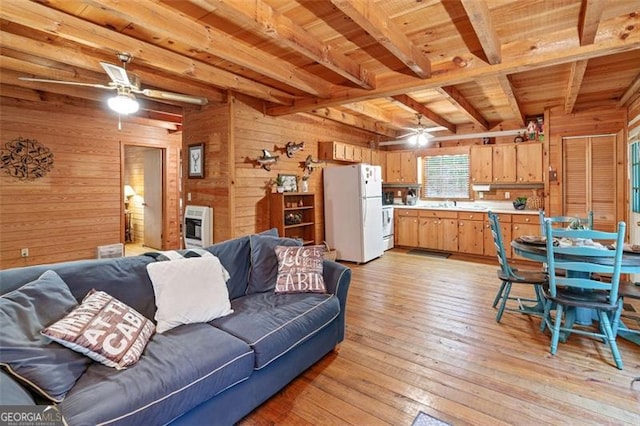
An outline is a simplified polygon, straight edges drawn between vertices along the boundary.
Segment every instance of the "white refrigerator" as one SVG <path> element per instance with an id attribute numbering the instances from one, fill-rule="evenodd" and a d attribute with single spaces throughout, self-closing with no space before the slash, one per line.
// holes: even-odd
<path id="1" fill-rule="evenodd" d="M 384 251 L 382 217 L 382 190 L 381 167 L 364 164 L 329 167 L 323 169 L 324 187 L 325 238 L 330 247 L 336 249 L 338 259 L 353 262 L 364 263 L 381 256 Z"/>

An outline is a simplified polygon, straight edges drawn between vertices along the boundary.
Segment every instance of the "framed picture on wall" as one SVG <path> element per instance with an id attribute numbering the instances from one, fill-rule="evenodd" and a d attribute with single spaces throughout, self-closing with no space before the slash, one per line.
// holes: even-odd
<path id="1" fill-rule="evenodd" d="M 204 155 L 204 142 L 199 144 L 193 144 L 189 145 L 188 150 L 188 178 L 204 178 L 204 166 L 205 162 Z"/>
<path id="2" fill-rule="evenodd" d="M 279 177 L 281 177 L 283 181 L 283 185 L 285 193 L 286 192 L 296 192 L 298 191 L 297 184 L 297 176 L 293 175 L 279 174 Z"/>

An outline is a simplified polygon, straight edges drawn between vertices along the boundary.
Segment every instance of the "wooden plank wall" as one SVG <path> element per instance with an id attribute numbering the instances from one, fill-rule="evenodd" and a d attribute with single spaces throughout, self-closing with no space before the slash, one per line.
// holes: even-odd
<path id="1" fill-rule="evenodd" d="M 369 147 L 369 141 L 375 137 L 370 133 L 309 114 L 297 114 L 280 117 L 268 116 L 262 113 L 262 106 L 245 98 L 238 97 L 235 101 L 235 116 L 233 121 L 235 128 L 235 155 L 236 181 L 234 186 L 235 194 L 235 236 L 244 235 L 265 230 L 270 228 L 270 193 L 276 189 L 269 183 L 280 174 L 296 175 L 300 179 L 304 173 L 304 161 L 309 154 L 314 160 L 318 159 L 318 141 L 334 140 Z M 317 169 L 309 176 L 309 192 L 315 193 L 315 229 L 316 239 L 321 242 L 324 238 L 323 186 L 321 169 Z M 279 155 L 279 159 L 270 172 L 252 162 L 261 155 L 263 149 L 267 149 L 274 155 Z M 287 158 L 284 147 L 289 140 L 296 143 L 305 142 L 304 149 L 295 153 L 291 158 Z M 327 168 L 338 164 L 326 163 Z"/>
<path id="2" fill-rule="evenodd" d="M 626 147 L 625 130 L 627 126 L 627 109 L 595 109 L 566 115 L 562 107 L 556 107 L 548 110 L 544 117 L 549 116 L 548 165 L 546 171 L 550 167 L 557 171 L 558 179 L 555 183 L 546 181 L 545 194 L 545 209 L 549 215 L 562 215 L 563 187 L 562 189 L 563 177 L 562 144 L 562 137 L 613 134 L 617 135 L 617 147 L 618 171 L 617 182 L 626 182 Z M 624 201 L 626 197 L 627 185 L 618 185 L 616 198 L 619 204 L 617 208 L 618 214 L 617 220 L 625 220 Z"/>
<path id="3" fill-rule="evenodd" d="M 229 104 L 225 105 L 210 105 L 199 111 L 193 110 L 185 111 L 183 137 L 183 164 L 182 169 L 184 180 L 184 205 L 199 205 L 213 207 L 213 241 L 218 242 L 231 238 L 229 196 L 231 184 L 228 156 L 229 148 Z M 188 144 L 205 143 L 204 179 L 188 178 Z M 191 201 L 187 198 L 191 193 Z"/>
<path id="4" fill-rule="evenodd" d="M 211 105 L 200 111 L 186 111 L 185 118 L 183 155 L 186 155 L 188 144 L 206 142 L 205 179 L 185 179 L 185 194 L 191 192 L 192 201 L 188 203 L 214 207 L 214 242 L 262 231 L 270 228 L 269 194 L 276 189 L 269 183 L 279 174 L 303 175 L 303 163 L 308 155 L 318 160 L 318 140 L 335 140 L 367 146 L 373 137 L 370 133 L 335 123 L 329 120 L 306 114 L 297 114 L 280 117 L 274 117 L 264 114 L 262 104 L 245 97 L 237 97 L 231 94 L 225 106 Z M 309 191 L 316 194 L 316 236 L 320 242 L 324 234 L 321 169 L 316 169 L 309 178 Z M 279 155 L 279 159 L 270 172 L 259 166 L 256 160 L 265 148 L 275 155 Z M 298 152 L 289 159 L 283 149 L 288 141 L 305 142 L 304 150 Z M 186 163 L 182 169 L 186 175 Z M 228 167 L 233 161 L 233 169 Z"/>
<path id="5" fill-rule="evenodd" d="M 167 248 L 175 248 L 179 242 L 177 224 L 178 200 L 177 159 L 181 144 L 181 134 L 170 135 L 163 128 L 124 122 L 121 132 L 117 130 L 117 120 L 110 114 L 94 109 L 89 113 L 85 108 L 41 102 L 16 102 L 2 97 L 0 117 L 1 145 L 18 137 L 35 139 L 54 153 L 54 167 L 45 177 L 32 181 L 21 181 L 0 172 L 0 268 L 5 268 L 80 259 L 96 258 L 96 246 L 124 242 L 123 187 L 121 164 L 124 144 L 152 146 L 166 148 L 168 165 L 165 175 L 167 193 L 164 242 Z M 28 248 L 30 256 L 25 259 L 20 256 L 20 248 Z"/>

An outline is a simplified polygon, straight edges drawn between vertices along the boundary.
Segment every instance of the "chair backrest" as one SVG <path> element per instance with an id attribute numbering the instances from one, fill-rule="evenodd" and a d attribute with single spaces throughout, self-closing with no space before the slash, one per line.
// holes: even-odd
<path id="1" fill-rule="evenodd" d="M 498 216 L 494 213 L 488 210 L 488 215 L 490 226 L 491 231 L 494 243 L 499 264 L 503 273 L 511 276 L 515 275 L 508 263 L 501 230 L 499 221 Z"/>
<path id="2" fill-rule="evenodd" d="M 624 222 L 618 222 L 617 232 L 608 232 L 592 230 L 572 230 L 553 228 L 551 220 L 545 218 L 545 230 L 549 279 L 549 288 L 551 295 L 555 297 L 558 286 L 594 290 L 606 290 L 610 292 L 609 302 L 613 306 L 617 301 L 625 232 L 626 226 Z M 592 273 L 605 274 L 611 274 L 611 283 L 592 279 Z M 558 276 L 553 272 L 558 269 L 567 271 L 566 276 Z M 581 245 L 565 245 L 565 241 L 581 242 Z M 615 244 L 615 249 L 606 248 L 613 240 Z"/>
<path id="3" fill-rule="evenodd" d="M 576 223 L 585 227 L 589 229 L 593 229 L 593 211 L 589 211 L 586 218 L 577 217 L 571 216 L 553 216 L 549 217 L 545 216 L 544 210 L 540 209 L 539 212 L 539 217 L 541 232 L 541 236 L 545 236 L 545 220 L 550 220 L 554 224 L 558 225 L 561 227 L 565 228 L 573 223 Z"/>

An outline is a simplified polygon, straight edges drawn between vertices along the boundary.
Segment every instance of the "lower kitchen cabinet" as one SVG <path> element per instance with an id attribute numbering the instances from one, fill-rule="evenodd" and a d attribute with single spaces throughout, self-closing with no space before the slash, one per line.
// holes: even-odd
<path id="1" fill-rule="evenodd" d="M 484 224 L 483 219 L 486 213 L 476 213 L 458 212 L 458 251 L 462 253 L 484 255 L 484 242 L 483 233 Z"/>
<path id="2" fill-rule="evenodd" d="M 431 210 L 419 210 L 419 217 L 418 240 L 418 246 L 422 248 L 455 252 L 458 251 L 457 213 L 453 211 Z"/>
<path id="3" fill-rule="evenodd" d="M 411 247 L 418 247 L 418 210 L 404 209 L 398 209 L 394 212 L 395 222 L 394 236 L 395 238 L 395 245 Z"/>
<path id="4" fill-rule="evenodd" d="M 509 240 L 509 247 L 511 241 L 524 235 L 541 236 L 541 230 L 539 222 L 539 215 L 512 215 L 512 230 L 511 237 Z M 516 257 L 512 251 L 511 253 L 511 257 Z M 505 245 L 507 240 L 505 236 Z"/>

